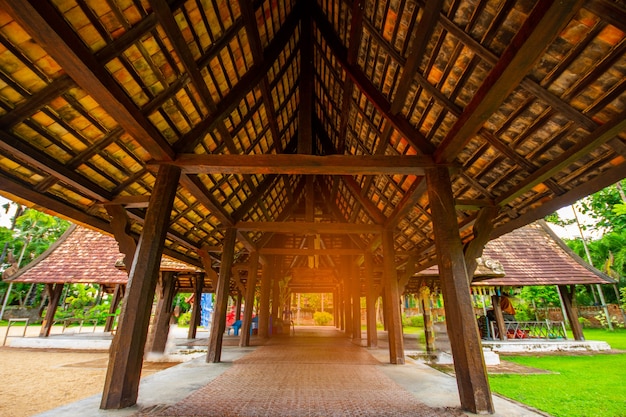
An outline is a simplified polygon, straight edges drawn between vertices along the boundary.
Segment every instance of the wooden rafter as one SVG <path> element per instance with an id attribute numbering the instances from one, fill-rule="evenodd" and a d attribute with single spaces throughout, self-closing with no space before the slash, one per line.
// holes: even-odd
<path id="1" fill-rule="evenodd" d="M 61 65 L 69 76 L 82 88 L 98 101 L 106 110 L 126 131 L 132 135 L 155 157 L 166 160 L 174 158 L 174 153 L 171 147 L 151 123 L 147 121 L 134 104 L 106 70 L 88 50 L 85 45 L 60 17 L 52 4 L 45 2 L 37 2 L 36 7 L 27 1 L 17 2 L 5 0 L 0 0 L 0 5 L 12 15 L 23 27 L 32 30 L 28 33 Z"/>
<path id="2" fill-rule="evenodd" d="M 538 3 L 517 33 L 473 98 L 441 143 L 435 153 L 435 160 L 439 162 L 450 161 L 454 159 L 458 153 L 477 132 L 488 118 L 501 104 L 512 90 L 522 81 L 529 70 L 541 56 L 544 50 L 537 45 L 545 45 L 555 37 L 582 5 L 582 0 L 569 0 L 565 2 L 553 2 L 547 1 Z"/>

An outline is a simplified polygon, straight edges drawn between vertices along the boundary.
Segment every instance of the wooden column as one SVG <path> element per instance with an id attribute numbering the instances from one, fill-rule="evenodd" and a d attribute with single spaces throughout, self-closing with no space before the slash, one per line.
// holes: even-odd
<path id="1" fill-rule="evenodd" d="M 444 167 L 426 168 L 426 177 L 440 277 L 446 315 L 446 323 L 454 360 L 454 366 L 462 409 L 478 414 L 494 412 L 477 322 L 473 312 L 468 275 L 465 263 L 462 243 L 460 238 L 454 201 L 448 169 Z"/>
<path id="2" fill-rule="evenodd" d="M 228 228 L 225 232 L 221 261 L 216 290 L 214 313 L 210 331 L 208 351 L 206 361 L 212 363 L 217 363 L 221 361 L 221 356 L 223 336 L 226 328 L 226 317 L 228 306 L 231 270 L 234 257 L 234 253 L 236 236 L 236 229 L 232 228 Z"/>
<path id="3" fill-rule="evenodd" d="M 343 283 L 340 283 L 337 293 L 338 294 L 337 303 L 337 307 L 339 314 L 339 328 L 341 332 L 345 331 L 345 311 L 344 292 L 344 288 Z"/>
<path id="4" fill-rule="evenodd" d="M 582 327 L 578 319 L 578 311 L 575 305 L 574 300 L 575 292 L 574 290 L 575 286 L 571 285 L 570 289 L 565 285 L 559 285 L 557 287 L 560 294 L 563 302 L 563 306 L 566 312 L 575 341 L 576 340 L 584 341 L 585 339 L 583 333 Z"/>
<path id="5" fill-rule="evenodd" d="M 336 288 L 332 293 L 333 316 L 333 321 L 335 328 L 339 329 L 341 325 L 340 323 L 339 314 L 339 310 L 337 302 L 338 298 L 338 291 Z"/>
<path id="6" fill-rule="evenodd" d="M 245 347 L 250 345 L 250 334 L 252 319 L 252 312 L 254 304 L 254 300 L 256 287 L 258 268 L 258 264 L 259 256 L 257 251 L 255 251 L 250 253 L 247 281 L 246 285 L 245 304 L 244 315 L 242 323 L 240 341 L 240 346 Z"/>
<path id="7" fill-rule="evenodd" d="M 388 229 L 382 233 L 383 260 L 384 266 L 385 304 L 385 319 L 387 324 L 389 344 L 390 363 L 395 364 L 405 364 L 404 351 L 404 346 L 400 308 L 400 297 L 398 285 L 398 277 L 395 262 L 394 239 L 392 230 Z"/>
<path id="8" fill-rule="evenodd" d="M 352 307 L 351 286 L 351 282 L 349 274 L 349 269 L 345 267 L 344 259 L 342 259 L 342 265 L 341 269 L 343 278 L 343 298 L 342 296 L 343 302 L 345 328 L 344 330 L 346 337 L 352 338 L 353 328 L 352 314 L 353 312 Z"/>
<path id="9" fill-rule="evenodd" d="M 194 285 L 194 302 L 192 306 L 191 316 L 190 321 L 188 332 L 188 339 L 192 339 L 196 338 L 197 328 L 200 324 L 201 318 L 201 309 L 202 311 L 201 302 L 204 284 L 204 276 L 199 274 L 194 277 L 193 281 Z"/>
<path id="10" fill-rule="evenodd" d="M 64 285 L 63 283 L 57 283 L 55 284 L 46 284 L 46 289 L 48 293 L 49 301 L 45 316 L 42 322 L 42 325 L 40 330 L 39 337 L 48 337 L 50 333 L 52 326 L 54 322 L 54 316 L 58 306 L 60 300 Z"/>
<path id="11" fill-rule="evenodd" d="M 143 227 L 131 268 L 118 328 L 112 343 L 105 385 L 100 408 L 107 409 L 124 408 L 136 404 L 145 344 L 156 284 L 160 268 L 160 262 L 174 199 L 180 175 L 180 167 L 164 165 L 159 168 Z"/>
<path id="12" fill-rule="evenodd" d="M 236 299 L 236 303 L 235 320 L 240 320 L 243 318 L 241 317 L 242 305 L 243 295 L 241 291 L 242 290 L 238 291 Z"/>
<path id="13" fill-rule="evenodd" d="M 507 340 L 506 327 L 502 311 L 500 304 L 500 295 L 492 295 L 492 305 L 498 331 L 498 335 L 500 340 Z"/>
<path id="14" fill-rule="evenodd" d="M 350 274 L 352 285 L 352 305 L 353 333 L 352 337 L 355 342 L 360 344 L 362 338 L 361 325 L 361 307 L 360 298 L 361 290 L 359 268 L 355 263 L 351 262 L 349 265 Z"/>
<path id="15" fill-rule="evenodd" d="M 125 285 L 121 284 L 116 284 L 113 294 L 107 318 L 105 323 L 104 332 L 110 332 L 113 330 L 113 326 L 115 321 L 115 317 L 117 308 L 124 295 L 125 289 Z"/>
<path id="16" fill-rule="evenodd" d="M 260 338 L 267 338 L 269 335 L 270 300 L 271 286 L 271 273 L 274 260 L 273 256 L 267 256 L 267 261 L 262 269 L 261 286 L 260 303 L 258 315 L 259 319 L 258 323 L 259 327 L 258 334 Z"/>
<path id="17" fill-rule="evenodd" d="M 364 256 L 364 270 L 366 282 L 366 313 L 367 335 L 367 346 L 372 348 L 377 347 L 378 344 L 376 322 L 376 306 L 377 292 L 374 284 L 373 261 L 372 254 L 368 251 Z"/>
<path id="18" fill-rule="evenodd" d="M 276 320 L 282 316 L 280 309 L 280 281 L 279 276 L 280 276 L 278 268 L 276 268 L 273 275 L 272 280 L 272 289 L 271 306 L 272 328 L 273 332 L 276 325 Z"/>
<path id="19" fill-rule="evenodd" d="M 151 352 L 164 353 L 166 346 L 169 333 L 171 315 L 173 310 L 172 306 L 175 290 L 175 277 L 173 272 L 161 272 L 161 276 L 157 288 L 157 303 L 155 313 L 151 330 L 147 345 L 146 352 Z"/>
<path id="20" fill-rule="evenodd" d="M 422 308 L 424 322 L 426 351 L 429 353 L 435 352 L 435 336 L 430 303 L 430 290 L 428 286 L 424 286 L 420 289 L 420 293 L 419 295 Z"/>

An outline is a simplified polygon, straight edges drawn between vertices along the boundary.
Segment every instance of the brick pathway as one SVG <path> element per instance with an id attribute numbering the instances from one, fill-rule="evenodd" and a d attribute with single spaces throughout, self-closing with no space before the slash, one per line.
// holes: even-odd
<path id="1" fill-rule="evenodd" d="M 150 417 L 181 416 L 295 416 L 464 416 L 459 410 L 428 407 L 407 391 L 383 374 L 378 368 L 382 365 L 362 347 L 356 346 L 337 332 L 320 334 L 314 330 L 297 332 L 297 336 L 273 338 L 265 345 L 235 362 L 230 369 L 207 385 L 199 389 L 177 404 L 141 415 Z"/>

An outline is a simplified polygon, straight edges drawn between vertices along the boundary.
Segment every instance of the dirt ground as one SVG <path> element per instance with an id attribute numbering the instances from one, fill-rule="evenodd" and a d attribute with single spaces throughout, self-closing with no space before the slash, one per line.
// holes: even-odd
<path id="1" fill-rule="evenodd" d="M 31 349 L 21 348 L 0 347 L 0 416 L 28 417 L 102 392 L 108 359 L 108 352 Z M 172 363 L 145 363 L 142 372 L 143 377 L 173 365 Z"/>

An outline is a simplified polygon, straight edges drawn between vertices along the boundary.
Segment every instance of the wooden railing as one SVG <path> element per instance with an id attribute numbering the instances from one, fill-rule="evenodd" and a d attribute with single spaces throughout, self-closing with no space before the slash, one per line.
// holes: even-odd
<path id="1" fill-rule="evenodd" d="M 538 339 L 567 339 L 565 324 L 561 321 L 526 321 L 522 322 L 516 321 L 505 321 L 505 326 L 507 339 L 523 339 L 527 338 Z M 490 322 L 491 335 L 495 338 L 499 338 L 498 328 L 495 322 Z"/>

